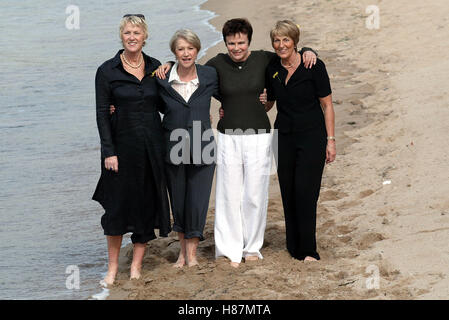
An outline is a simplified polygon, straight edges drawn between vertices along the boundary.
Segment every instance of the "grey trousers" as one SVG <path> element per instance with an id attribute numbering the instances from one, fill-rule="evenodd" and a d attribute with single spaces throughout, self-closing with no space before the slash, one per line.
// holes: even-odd
<path id="1" fill-rule="evenodd" d="M 199 166 L 191 164 L 179 164 L 181 165 L 166 164 L 167 181 L 174 222 L 173 227 L 173 231 L 184 233 L 184 238 L 188 239 L 198 237 L 202 242 L 204 239 L 203 232 L 206 220 L 214 172 L 215 168 L 215 164 Z"/>

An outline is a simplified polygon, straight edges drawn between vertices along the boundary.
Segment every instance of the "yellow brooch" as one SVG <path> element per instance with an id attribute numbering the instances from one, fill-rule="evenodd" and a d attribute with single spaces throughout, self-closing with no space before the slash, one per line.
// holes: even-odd
<path id="1" fill-rule="evenodd" d="M 157 69 L 155 70 L 151 73 L 151 77 L 154 77 L 155 73 L 156 73 Z"/>
<path id="2" fill-rule="evenodd" d="M 279 72 L 277 72 L 273 75 L 273 79 L 277 78 L 280 83 L 281 81 L 278 75 L 279 75 Z"/>

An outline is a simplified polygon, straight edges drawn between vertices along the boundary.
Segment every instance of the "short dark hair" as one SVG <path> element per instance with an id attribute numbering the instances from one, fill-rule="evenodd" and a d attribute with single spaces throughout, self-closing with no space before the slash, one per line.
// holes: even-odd
<path id="1" fill-rule="evenodd" d="M 222 30 L 223 38 L 223 39 L 226 44 L 226 37 L 230 35 L 234 35 L 239 33 L 246 34 L 250 45 L 253 31 L 251 24 L 246 18 L 235 18 L 237 19 L 232 19 L 227 21 L 224 25 Z"/>

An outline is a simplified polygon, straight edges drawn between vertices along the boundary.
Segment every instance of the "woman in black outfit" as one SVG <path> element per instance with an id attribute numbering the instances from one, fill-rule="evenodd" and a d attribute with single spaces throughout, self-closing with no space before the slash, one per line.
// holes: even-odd
<path id="1" fill-rule="evenodd" d="M 164 149 L 161 121 L 157 108 L 160 103 L 156 81 L 152 72 L 160 65 L 159 61 L 142 53 L 142 48 L 148 36 L 147 27 L 143 15 L 125 15 L 120 24 L 120 35 L 124 49 L 120 50 L 113 58 L 103 63 L 97 70 L 95 81 L 97 122 L 101 143 L 102 173 L 92 199 L 99 202 L 106 211 L 101 220 L 101 224 L 107 237 L 109 258 L 108 273 L 101 283 L 105 285 L 113 284 L 118 268 L 118 260 L 123 234 L 133 232 L 131 239 L 134 245 L 134 252 L 131 267 L 131 279 L 138 279 L 147 242 L 156 238 L 154 228 L 159 229 L 159 236 L 167 236 L 170 231 L 170 218 L 164 171 Z M 110 115 L 110 104 L 117 106 L 114 115 Z"/>
<path id="2" fill-rule="evenodd" d="M 334 132 L 334 113 L 329 78 L 324 63 L 318 58 L 316 65 L 310 69 L 306 69 L 296 47 L 299 41 L 299 26 L 288 20 L 278 21 L 270 34 L 273 48 L 278 56 L 267 68 L 267 92 L 269 101 L 276 101 L 278 112 L 274 127 L 278 132 L 277 167 L 285 217 L 287 248 L 292 257 L 300 260 L 311 261 L 319 260 L 320 256 L 316 250 L 316 208 L 319 195 L 324 164 L 335 160 L 336 152 Z"/>

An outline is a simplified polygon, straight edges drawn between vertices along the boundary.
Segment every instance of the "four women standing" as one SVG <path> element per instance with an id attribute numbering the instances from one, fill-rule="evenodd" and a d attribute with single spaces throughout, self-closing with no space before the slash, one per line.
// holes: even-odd
<path id="1" fill-rule="evenodd" d="M 135 251 L 130 278 L 138 278 L 146 242 L 155 238 L 154 228 L 160 228 L 160 235 L 165 237 L 170 230 L 164 171 L 165 166 L 174 221 L 173 229 L 178 232 L 181 245 L 181 251 L 175 266 L 196 265 L 196 248 L 203 235 L 214 169 L 213 147 L 207 164 L 204 157 L 205 147 L 213 142 L 213 134 L 203 141 L 203 133 L 210 128 L 209 112 L 211 97 L 220 95 L 226 115 L 218 124 L 217 174 L 215 232 L 216 256 L 226 255 L 236 267 L 243 256 L 246 260 L 262 258 L 260 251 L 265 228 L 271 158 L 271 128 L 264 107 L 258 99 L 265 86 L 265 67 L 270 64 L 269 70 L 278 67 L 272 53 L 261 51 L 248 51 L 253 29 L 246 19 L 231 19 L 223 27 L 223 37 L 228 50 L 228 55 L 219 54 L 204 66 L 194 64 L 200 47 L 199 38 L 189 30 L 180 30 L 172 38 L 170 46 L 177 59 L 168 79 L 157 81 L 149 75 L 160 63 L 141 52 L 147 34 L 144 18 L 138 14 L 123 17 L 120 30 L 124 49 L 100 67 L 96 76 L 97 118 L 102 148 L 102 174 L 93 198 L 102 204 L 106 212 L 102 219 L 102 225 L 108 238 L 109 254 L 109 271 L 104 281 L 108 284 L 114 281 L 122 234 L 132 231 Z M 323 130 L 314 125 L 313 137 L 318 131 L 318 146 L 306 138 L 303 146 L 298 147 L 296 141 L 299 135 L 284 137 L 278 153 L 285 151 L 288 156 L 280 158 L 278 166 L 286 165 L 286 171 L 278 170 L 286 217 L 288 249 L 291 254 L 299 258 L 304 255 L 320 259 L 312 244 L 305 245 L 301 238 L 300 244 L 292 244 L 291 237 L 292 230 L 300 228 L 300 237 L 308 237 L 315 232 L 314 225 L 298 223 L 295 206 L 291 207 L 291 196 L 302 189 L 284 177 L 287 171 L 300 167 L 295 176 L 299 181 L 305 177 L 300 172 L 310 169 L 321 177 L 322 164 L 306 157 L 302 163 L 299 159 L 303 148 L 312 147 L 318 158 L 322 149 Z M 287 73 L 279 69 L 273 79 L 290 78 L 303 60 L 293 46 L 288 46 L 283 32 L 272 31 L 273 46 L 283 62 L 291 64 Z M 303 99 L 302 95 L 289 91 L 285 92 L 273 82 L 269 71 L 267 76 L 270 81 L 269 98 L 276 99 L 281 115 L 281 94 L 285 93 L 290 100 Z M 326 89 L 319 87 L 317 94 L 326 98 L 321 101 L 325 106 L 327 130 L 333 134 L 333 111 Z M 290 128 L 303 124 L 293 102 L 292 118 L 280 127 Z M 324 65 L 307 71 L 306 75 L 320 86 L 326 82 L 319 77 Z M 310 180 L 314 193 L 301 195 L 301 201 L 311 196 L 316 205 L 318 181 L 316 177 Z M 328 146 L 329 162 L 336 155 L 332 146 Z M 200 141 L 195 141 L 195 125 L 199 125 Z M 112 103 L 116 106 L 114 114 L 109 117 L 109 107 Z M 157 112 L 158 108 L 164 115 L 162 126 Z M 308 208 L 313 211 L 313 201 L 308 201 Z M 313 89 L 311 84 L 300 93 Z M 195 143 L 199 143 L 199 149 L 195 149 Z"/>

